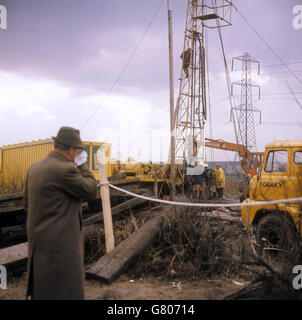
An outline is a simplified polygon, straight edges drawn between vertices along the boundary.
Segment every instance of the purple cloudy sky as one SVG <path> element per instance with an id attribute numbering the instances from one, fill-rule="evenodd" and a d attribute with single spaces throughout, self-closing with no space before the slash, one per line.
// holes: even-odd
<path id="1" fill-rule="evenodd" d="M 86 0 L 0 0 L 7 10 L 7 30 L 0 30 L 1 51 L 0 56 L 0 146 L 54 136 L 61 125 L 68 125 L 80 128 L 83 140 L 112 142 L 112 156 L 125 158 L 128 154 L 141 161 L 166 160 L 169 136 L 169 88 L 167 0 Z M 222 30 L 227 59 L 230 69 L 232 58 L 247 52 L 261 63 L 261 75 L 253 78 L 261 87 L 261 100 L 255 99 L 255 107 L 262 111 L 262 124 L 256 126 L 257 149 L 261 151 L 267 143 L 280 138 L 301 139 L 302 127 L 301 118 L 302 110 L 289 91 L 287 82 L 302 104 L 302 29 L 295 29 L 293 25 L 294 14 L 292 9 L 297 5 L 302 5 L 302 0 L 238 0 L 233 2 L 244 17 L 257 30 L 258 35 L 234 9 L 232 25 Z M 215 29 L 208 32 L 209 41 L 210 89 L 213 138 L 235 142 L 233 124 L 229 122 L 230 109 L 219 38 Z M 177 97 L 181 64 L 180 55 L 182 51 L 187 0 L 169 0 L 173 16 L 175 102 Z M 233 155 L 223 152 L 216 152 L 217 160 L 233 160 Z M 239 81 L 241 72 L 231 72 L 231 80 Z M 294 72 L 295 76 L 281 63 L 277 56 Z M 210 125 L 207 123 L 206 136 L 210 134 Z M 235 98 L 239 102 L 240 89 Z M 238 62 L 236 70 L 241 67 Z M 153 17 L 152 23 L 145 33 Z"/>

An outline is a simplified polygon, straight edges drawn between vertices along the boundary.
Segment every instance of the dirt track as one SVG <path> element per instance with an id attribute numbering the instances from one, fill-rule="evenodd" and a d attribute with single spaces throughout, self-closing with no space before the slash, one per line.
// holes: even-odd
<path id="1" fill-rule="evenodd" d="M 235 279 L 239 284 L 233 283 L 231 279 L 221 277 L 217 279 L 191 280 L 174 281 L 172 280 L 162 280 L 156 277 L 147 277 L 139 279 L 129 279 L 128 275 L 124 275 L 110 285 L 104 284 L 96 280 L 85 280 L 85 298 L 88 300 L 201 300 L 205 299 L 218 300 L 242 287 L 242 285 L 248 282 L 240 279 Z M 8 277 L 7 290 L 0 290 L 0 300 L 25 300 L 26 276 L 24 273 L 21 277 Z"/>

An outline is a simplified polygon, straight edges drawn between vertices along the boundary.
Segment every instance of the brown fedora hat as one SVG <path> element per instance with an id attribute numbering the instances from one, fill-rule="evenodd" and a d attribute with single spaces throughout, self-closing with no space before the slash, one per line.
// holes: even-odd
<path id="1" fill-rule="evenodd" d="M 80 135 L 80 131 L 74 128 L 70 127 L 61 127 L 58 132 L 56 137 L 52 137 L 55 141 L 66 146 L 71 147 L 82 149 L 84 149 L 84 146 L 81 140 Z"/>

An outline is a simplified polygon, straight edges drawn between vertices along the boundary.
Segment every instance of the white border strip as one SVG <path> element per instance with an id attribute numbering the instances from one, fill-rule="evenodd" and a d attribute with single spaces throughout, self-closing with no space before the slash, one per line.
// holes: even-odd
<path id="1" fill-rule="evenodd" d="M 135 197 L 151 201 L 156 202 L 167 204 L 183 206 L 200 207 L 244 207 L 251 206 L 268 205 L 281 203 L 296 202 L 302 202 L 302 197 L 278 200 L 270 201 L 260 201 L 249 203 L 239 203 L 225 204 L 203 203 L 194 203 L 178 202 L 147 197 L 146 196 L 138 195 L 128 191 L 115 186 L 109 183 L 109 186 L 117 190 Z"/>

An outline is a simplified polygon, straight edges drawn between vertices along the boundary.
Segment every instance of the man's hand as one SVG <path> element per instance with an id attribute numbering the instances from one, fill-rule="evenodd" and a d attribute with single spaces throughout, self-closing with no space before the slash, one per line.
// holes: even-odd
<path id="1" fill-rule="evenodd" d="M 74 162 L 78 165 L 76 166 L 80 166 L 86 162 L 87 162 L 88 156 L 87 152 L 84 149 L 80 154 L 75 157 Z"/>

